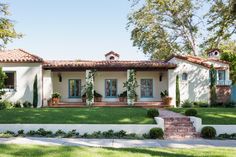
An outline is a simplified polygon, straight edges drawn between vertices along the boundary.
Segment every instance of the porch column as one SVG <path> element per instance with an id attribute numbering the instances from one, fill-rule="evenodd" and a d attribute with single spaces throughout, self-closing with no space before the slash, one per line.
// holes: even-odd
<path id="1" fill-rule="evenodd" d="M 172 96 L 172 100 L 171 105 L 175 107 L 176 107 L 176 74 L 174 70 L 170 69 L 168 71 L 168 93 L 171 98 Z"/>
<path id="2" fill-rule="evenodd" d="M 135 105 L 134 104 L 135 98 L 131 96 L 132 94 L 131 95 L 132 90 L 133 89 L 131 89 L 133 85 L 134 87 L 135 82 L 134 77 L 136 76 L 132 73 L 134 73 L 134 69 L 128 69 L 127 72 L 127 88 L 126 86 L 127 92 L 127 102 L 129 106 Z"/>
<path id="3" fill-rule="evenodd" d="M 94 103 L 94 74 L 93 70 L 86 70 L 86 87 L 85 85 L 86 91 L 85 90 L 86 94 L 86 105 L 88 106 L 92 106 Z"/>

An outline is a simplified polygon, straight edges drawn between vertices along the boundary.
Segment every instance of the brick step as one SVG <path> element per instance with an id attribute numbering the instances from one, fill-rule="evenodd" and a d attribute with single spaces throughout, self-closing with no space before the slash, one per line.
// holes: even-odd
<path id="1" fill-rule="evenodd" d="M 170 122 L 164 121 L 164 124 L 168 124 L 166 125 L 171 124 L 192 124 L 192 122 L 188 121 L 190 122 L 186 122 L 176 121 Z"/>
<path id="2" fill-rule="evenodd" d="M 195 132 L 196 131 L 194 127 L 188 127 L 182 128 L 183 127 L 179 128 L 165 128 L 165 132 Z"/>
<path id="3" fill-rule="evenodd" d="M 188 117 L 171 117 L 167 118 L 164 118 L 165 121 L 190 121 L 190 118 Z"/>
<path id="4" fill-rule="evenodd" d="M 165 124 L 165 126 L 164 124 L 165 128 L 174 127 L 192 127 L 194 125 L 190 124 Z"/>

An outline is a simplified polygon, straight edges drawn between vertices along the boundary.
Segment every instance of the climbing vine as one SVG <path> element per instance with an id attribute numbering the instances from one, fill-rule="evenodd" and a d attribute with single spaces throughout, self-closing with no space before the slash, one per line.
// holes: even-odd
<path id="1" fill-rule="evenodd" d="M 128 70 L 128 79 L 124 84 L 124 86 L 127 90 L 128 106 L 129 104 L 130 106 L 134 105 L 134 102 L 137 95 L 136 92 L 136 88 L 138 87 L 138 83 L 136 79 L 136 73 L 134 69 L 130 69 L 132 70 Z"/>
<path id="2" fill-rule="evenodd" d="M 177 74 L 176 79 L 176 106 L 179 107 L 180 105 L 180 95 L 179 82 L 179 77 Z"/>
<path id="3" fill-rule="evenodd" d="M 217 95 L 216 94 L 216 84 L 217 76 L 216 76 L 217 74 L 215 69 L 213 65 L 211 65 L 210 72 L 210 105 L 212 106 L 216 104 Z"/>
<path id="4" fill-rule="evenodd" d="M 86 105 L 88 106 L 92 106 L 94 103 L 94 77 L 96 70 L 87 70 L 86 73 L 86 83 L 85 87 L 86 99 Z"/>

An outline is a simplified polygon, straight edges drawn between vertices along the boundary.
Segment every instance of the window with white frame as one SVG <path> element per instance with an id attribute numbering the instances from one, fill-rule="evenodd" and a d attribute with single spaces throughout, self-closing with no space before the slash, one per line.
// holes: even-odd
<path id="1" fill-rule="evenodd" d="M 225 80 L 225 70 L 218 70 L 218 80 L 222 81 Z"/>

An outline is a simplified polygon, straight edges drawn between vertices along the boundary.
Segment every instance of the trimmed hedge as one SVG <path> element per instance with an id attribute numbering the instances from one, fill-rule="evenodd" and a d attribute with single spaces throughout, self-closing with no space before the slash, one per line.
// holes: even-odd
<path id="1" fill-rule="evenodd" d="M 151 118 L 158 117 L 159 115 L 159 111 L 156 109 L 148 109 L 147 112 L 147 116 Z"/>
<path id="2" fill-rule="evenodd" d="M 195 109 L 188 109 L 185 111 L 185 115 L 188 116 L 196 116 L 197 114 L 197 110 Z"/>
<path id="3" fill-rule="evenodd" d="M 215 128 L 210 126 L 205 126 L 207 127 L 203 127 L 201 131 L 201 135 L 203 138 L 212 139 L 216 137 L 216 132 Z"/>
<path id="4" fill-rule="evenodd" d="M 162 129 L 160 128 L 152 128 L 151 130 L 150 128 L 149 134 L 150 138 L 155 139 L 163 139 L 164 137 L 164 133 Z"/>

